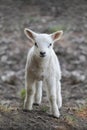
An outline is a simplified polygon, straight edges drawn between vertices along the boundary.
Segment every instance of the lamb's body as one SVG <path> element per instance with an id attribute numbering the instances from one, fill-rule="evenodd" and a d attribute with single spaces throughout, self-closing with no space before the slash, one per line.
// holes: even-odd
<path id="1" fill-rule="evenodd" d="M 59 62 L 55 53 L 52 47 L 50 50 L 50 54 L 45 57 L 42 58 L 42 57 L 36 55 L 35 50 L 35 46 L 33 46 L 30 50 L 28 54 L 26 67 L 25 80 L 26 87 L 27 91 L 24 106 L 24 108 L 27 109 L 31 110 L 32 108 L 33 103 L 41 104 L 42 94 L 42 85 L 45 86 L 47 90 L 47 94 L 50 102 L 50 109 L 52 113 L 55 117 L 59 117 L 60 113 L 59 114 L 59 109 L 62 105 L 61 88 L 60 80 L 61 78 L 61 72 Z"/>
<path id="2" fill-rule="evenodd" d="M 52 77 L 50 76 L 57 78 L 57 80 L 60 80 L 61 78 L 61 72 L 59 62 L 57 56 L 56 56 L 54 51 L 52 48 L 51 54 L 46 59 L 38 58 L 35 56 L 33 50 L 34 52 L 34 47 L 32 47 L 29 52 L 28 55 L 27 59 L 27 63 L 26 68 L 28 75 L 30 75 L 30 78 L 32 78 L 38 81 L 43 80 L 43 81 L 50 77 Z M 53 76 L 51 75 L 55 75 Z"/>

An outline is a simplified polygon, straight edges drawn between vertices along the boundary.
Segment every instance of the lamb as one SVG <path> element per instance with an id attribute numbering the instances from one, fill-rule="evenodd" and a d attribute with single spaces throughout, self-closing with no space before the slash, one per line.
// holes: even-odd
<path id="1" fill-rule="evenodd" d="M 58 31 L 51 34 L 46 34 L 44 33 L 40 34 L 33 31 L 27 28 L 26 27 L 24 31 L 26 35 L 32 42 L 33 43 L 33 47 L 30 50 L 27 57 L 27 61 L 25 71 L 25 79 L 26 95 L 24 103 L 24 109 L 27 110 L 32 110 L 32 107 L 34 103 L 38 104 L 38 106 L 41 102 L 42 98 L 42 85 L 44 85 L 46 87 L 48 99 L 49 99 L 50 109 L 52 115 L 57 118 L 61 115 L 60 114 L 59 110 L 62 106 L 61 86 L 61 81 L 60 83 L 61 77 L 61 71 L 59 62 L 55 53 L 53 49 L 53 45 L 56 41 L 60 39 L 63 33 L 63 31 Z"/>

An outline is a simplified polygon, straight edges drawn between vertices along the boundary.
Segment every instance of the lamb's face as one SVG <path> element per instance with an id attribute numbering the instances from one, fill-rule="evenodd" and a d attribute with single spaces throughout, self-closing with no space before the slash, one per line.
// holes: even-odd
<path id="1" fill-rule="evenodd" d="M 53 41 L 50 35 L 46 34 L 37 34 L 36 38 L 35 36 L 34 50 L 34 54 L 38 57 L 44 58 L 48 57 L 51 53 L 51 52 L 53 45 Z"/>
<path id="2" fill-rule="evenodd" d="M 36 56 L 41 58 L 45 58 L 49 56 L 50 56 L 52 48 L 53 48 L 53 43 L 58 40 L 59 40 L 61 36 L 63 33 L 63 31 L 58 31 L 54 33 L 50 34 L 40 34 L 36 33 L 31 30 L 26 28 L 24 31 L 28 38 L 31 39 L 34 45 L 34 55 L 36 55 Z"/>

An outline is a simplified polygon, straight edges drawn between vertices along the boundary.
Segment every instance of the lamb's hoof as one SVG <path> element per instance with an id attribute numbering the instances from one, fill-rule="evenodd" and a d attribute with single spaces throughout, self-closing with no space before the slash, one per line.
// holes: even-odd
<path id="1" fill-rule="evenodd" d="M 59 115 L 60 116 L 55 115 L 52 115 L 52 117 L 57 119 L 61 116 Z"/>
<path id="2" fill-rule="evenodd" d="M 32 105 L 39 106 L 41 104 L 35 103 Z"/>
<path id="3" fill-rule="evenodd" d="M 29 110 L 27 109 L 23 109 L 23 112 L 29 112 Z"/>
<path id="4" fill-rule="evenodd" d="M 56 113 L 58 114 L 53 114 L 53 117 L 58 119 L 60 117 L 60 113 Z"/>
<path id="5" fill-rule="evenodd" d="M 58 119 L 60 116 L 60 114 L 55 114 L 57 115 L 51 114 L 49 114 L 50 117 Z"/>

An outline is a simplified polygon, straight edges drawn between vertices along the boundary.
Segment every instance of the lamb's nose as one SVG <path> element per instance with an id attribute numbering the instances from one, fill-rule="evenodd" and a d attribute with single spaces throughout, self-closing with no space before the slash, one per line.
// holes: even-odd
<path id="1" fill-rule="evenodd" d="M 46 52 L 40 52 L 40 56 L 43 57 L 45 57 Z"/>

